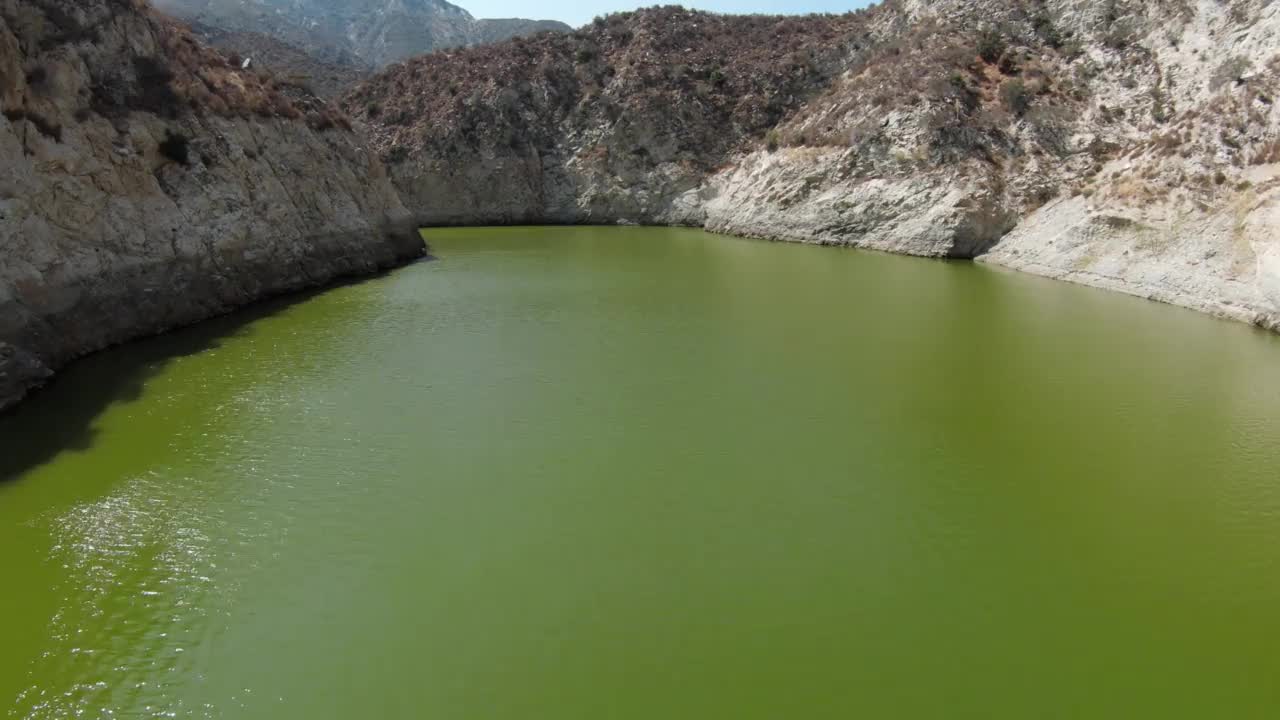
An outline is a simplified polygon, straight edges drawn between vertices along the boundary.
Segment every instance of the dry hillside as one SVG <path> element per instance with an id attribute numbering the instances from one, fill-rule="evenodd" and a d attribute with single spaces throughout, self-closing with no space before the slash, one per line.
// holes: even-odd
<path id="1" fill-rule="evenodd" d="M 730 17 L 666 7 L 608 16 L 575 33 L 428 56 L 388 69 L 345 97 L 344 107 L 369 129 L 407 203 L 424 223 L 607 222 L 677 223 L 770 238 L 871 247 L 914 254 L 971 257 L 1174 302 L 1271 327 L 1280 321 L 1280 250 L 1276 238 L 1278 112 L 1274 101 L 1280 52 L 1280 5 L 1266 0 L 934 0 L 889 0 L 869 10 L 840 16 Z"/>

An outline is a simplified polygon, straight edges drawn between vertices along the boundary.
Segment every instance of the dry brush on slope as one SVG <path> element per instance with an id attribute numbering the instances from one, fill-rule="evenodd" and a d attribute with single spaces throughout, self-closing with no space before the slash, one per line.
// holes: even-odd
<path id="1" fill-rule="evenodd" d="M 974 257 L 1166 300 L 1272 327 L 1280 316 L 1280 252 L 1266 229 L 1274 221 L 1277 133 L 1274 89 L 1280 6 L 1265 0 L 1018 0 L 889 0 L 869 10 L 841 16 L 729 17 L 668 7 L 606 17 L 573 34 L 424 57 L 388 69 L 344 98 L 346 110 L 368 127 L 409 207 L 426 223 L 529 222 L 624 222 L 692 224 L 743 235 L 869 247 L 922 255 Z"/>
<path id="2" fill-rule="evenodd" d="M 745 139 L 758 138 L 834 78 L 847 56 L 867 44 L 879 11 L 797 18 L 723 16 L 671 7 L 603 17 L 577 33 L 515 40 L 504 44 L 428 55 L 394 66 L 346 96 L 344 107 L 374 127 L 373 139 L 400 177 L 430 177 L 428 184 L 402 183 L 426 220 L 459 222 L 532 220 L 565 222 L 587 219 L 652 219 L 669 198 L 648 196 L 696 182 L 722 164 Z M 518 205 L 485 209 L 486 178 L 468 174 L 495 157 L 509 170 L 504 189 Z M 614 184 L 635 179 L 634 198 L 619 197 Z"/>

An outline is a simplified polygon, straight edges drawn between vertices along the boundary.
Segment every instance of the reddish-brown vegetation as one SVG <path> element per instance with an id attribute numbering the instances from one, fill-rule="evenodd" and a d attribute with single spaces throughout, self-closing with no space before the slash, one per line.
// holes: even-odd
<path id="1" fill-rule="evenodd" d="M 758 137 L 832 81 L 846 55 L 872 43 L 867 28 L 881 9 L 841 15 L 786 18 L 760 16 L 726 16 L 666 7 L 604 17 L 576 33 L 519 39 L 498 45 L 430 54 L 393 66 L 344 98 L 346 111 L 380 126 L 399 146 L 432 147 L 446 152 L 452 147 L 515 143 L 547 145 L 566 127 L 584 132 L 603 125 L 634 140 L 635 151 L 668 159 L 677 153 L 698 163 L 712 163 L 746 137 Z"/>

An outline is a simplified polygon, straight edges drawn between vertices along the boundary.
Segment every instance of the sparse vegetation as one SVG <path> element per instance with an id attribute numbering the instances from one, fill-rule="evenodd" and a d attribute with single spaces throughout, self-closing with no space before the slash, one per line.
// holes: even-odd
<path id="1" fill-rule="evenodd" d="M 1152 37 L 1148 13 L 1120 0 L 1102 0 L 1102 13 L 1081 22 L 1045 0 L 1022 0 L 975 23 L 961 15 L 942 13 L 905 25 L 894 25 L 895 2 L 860 13 L 830 17 L 726 17 L 666 7 L 606 16 L 575 34 L 425 56 L 388 71 L 344 98 L 346 110 L 372 124 L 384 155 L 396 147 L 451 163 L 507 148 L 563 154 L 565 138 L 592 137 L 592 148 L 572 149 L 582 166 L 604 173 L 626 173 L 662 163 L 702 173 L 733 163 L 733 152 L 802 147 L 840 155 L 842 179 L 892 177 L 947 168 L 990 183 L 993 191 L 1033 208 L 1062 192 L 1083 192 L 1088 181 L 1109 200 L 1148 202 L 1166 199 L 1171 175 L 1152 162 L 1157 157 L 1173 163 L 1200 153 L 1228 151 L 1230 164 L 1264 162 L 1278 151 L 1261 148 L 1257 128 L 1268 127 L 1273 91 L 1268 83 L 1250 79 L 1242 96 L 1220 104 L 1234 119 L 1200 141 L 1182 125 L 1182 118 L 1196 112 L 1227 112 L 1196 106 L 1181 114 L 1175 102 L 1187 96 L 1185 73 L 1166 73 L 1155 50 L 1143 45 Z M 1132 159 L 1135 169 L 1113 179 L 1108 163 L 1121 156 Z M 1236 63 L 1221 72 L 1236 80 L 1247 70 Z M 1163 37 L 1180 36 L 1176 27 L 1158 28 Z M 1171 9 L 1187 21 L 1185 2 Z"/>
<path id="2" fill-rule="evenodd" d="M 866 23 L 881 8 L 838 16 L 786 17 L 728 16 L 665 7 L 603 16 L 576 34 L 543 34 L 514 43 L 432 53 L 393 67 L 343 98 L 345 110 L 377 126 L 421 129 L 402 136 L 400 141 L 450 154 L 491 144 L 505 146 L 517 135 L 533 147 L 550 147 L 565 125 L 582 129 L 597 123 L 629 128 L 639 121 L 648 124 L 688 162 L 706 168 L 719 164 L 724 153 L 751 137 L 756 144 L 772 127 L 831 82 L 845 53 L 858 44 L 871 45 Z M 626 153 L 638 162 L 658 162 L 663 155 L 647 151 L 643 154 Z M 798 141 L 799 132 L 779 133 L 778 147 Z M 820 142 L 821 133 L 805 131 L 805 142 Z M 370 103 L 380 106 L 380 113 L 369 113 Z"/>
<path id="3" fill-rule="evenodd" d="M 1028 89 L 1026 84 L 1020 78 L 1012 78 L 1005 81 L 1000 87 L 1000 97 L 1002 103 L 1008 111 L 1019 117 L 1025 114 L 1030 107 L 1032 100 L 1032 94 Z"/>
<path id="4" fill-rule="evenodd" d="M 1248 58 L 1241 56 L 1236 56 L 1225 61 L 1217 67 L 1210 78 L 1209 86 L 1212 91 L 1216 91 L 1229 84 L 1234 84 L 1251 69 L 1252 65 Z"/>
<path id="5" fill-rule="evenodd" d="M 1042 6 L 1034 11 L 1031 20 L 1031 25 L 1038 38 L 1047 46 L 1053 49 L 1058 49 L 1062 48 L 1066 38 L 1058 29 L 1047 10 Z"/>
<path id="6" fill-rule="evenodd" d="M 1169 99 L 1167 95 L 1164 91 L 1161 83 L 1157 82 L 1151 89 L 1150 93 L 1151 103 L 1151 117 L 1157 123 L 1162 124 L 1168 121 L 1172 113 Z"/>
<path id="7" fill-rule="evenodd" d="M 977 55 L 990 64 L 996 64 L 1009 46 L 1004 34 L 999 28 L 989 26 L 980 31 L 976 47 Z"/>
<path id="8" fill-rule="evenodd" d="M 1260 147 L 1254 154 L 1250 162 L 1253 165 L 1261 165 L 1275 163 L 1280 163 L 1280 140 L 1271 140 Z"/>

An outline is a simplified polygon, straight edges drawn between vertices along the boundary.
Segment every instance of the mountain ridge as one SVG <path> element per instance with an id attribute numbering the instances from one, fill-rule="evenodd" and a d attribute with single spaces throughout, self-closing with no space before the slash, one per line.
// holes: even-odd
<path id="1" fill-rule="evenodd" d="M 348 55 L 359 60 L 348 64 L 380 67 L 420 54 L 440 49 L 501 41 L 516 36 L 546 31 L 569 32 L 569 26 L 555 21 L 515 19 L 478 20 L 463 8 L 442 0 L 153 0 L 157 9 L 185 21 L 231 33 L 257 32 L 314 54 L 319 59 L 332 62 L 335 56 Z"/>

